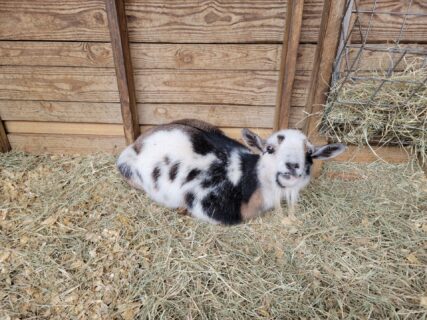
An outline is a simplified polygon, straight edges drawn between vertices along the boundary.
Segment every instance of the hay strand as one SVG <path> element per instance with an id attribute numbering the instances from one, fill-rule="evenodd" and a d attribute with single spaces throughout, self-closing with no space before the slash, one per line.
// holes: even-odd
<path id="1" fill-rule="evenodd" d="M 273 213 L 235 228 L 208 225 L 158 206 L 136 190 L 131 190 L 119 177 L 114 167 L 114 159 L 109 156 L 64 157 L 54 156 L 36 156 L 13 152 L 0 155 L 0 318 L 7 319 L 259 319 L 421 318 L 426 317 L 427 211 L 427 183 L 421 171 L 402 165 L 374 164 L 370 165 L 328 164 L 322 178 L 305 192 L 296 214 L 302 224 L 292 226 L 283 214 Z"/>

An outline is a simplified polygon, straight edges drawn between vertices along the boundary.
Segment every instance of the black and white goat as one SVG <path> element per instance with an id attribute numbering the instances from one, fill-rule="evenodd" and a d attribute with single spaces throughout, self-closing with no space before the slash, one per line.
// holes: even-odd
<path id="1" fill-rule="evenodd" d="M 222 131 L 206 122 L 195 120 L 182 120 L 156 127 L 141 135 L 136 142 L 125 149 L 121 154 L 117 162 L 118 169 L 129 184 L 136 188 L 143 190 L 155 201 L 169 208 L 186 208 L 192 216 L 212 223 L 235 224 L 257 216 L 266 211 L 280 207 L 281 199 L 287 199 L 288 206 L 292 207 L 296 204 L 300 190 L 306 186 L 310 179 L 310 171 L 313 159 L 323 160 L 333 158 L 346 150 L 343 144 L 331 144 L 320 147 L 315 147 L 309 143 L 305 135 L 297 130 L 284 130 L 274 133 L 266 141 L 246 128 L 242 130 L 243 139 L 248 146 L 259 150 L 262 154 L 256 154 L 240 143 L 224 135 Z"/>

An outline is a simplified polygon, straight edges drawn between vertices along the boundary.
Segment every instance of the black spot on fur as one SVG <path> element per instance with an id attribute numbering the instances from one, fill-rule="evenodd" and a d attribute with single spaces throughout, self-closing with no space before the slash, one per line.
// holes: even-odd
<path id="1" fill-rule="evenodd" d="M 140 150 L 140 148 L 134 144 L 132 147 L 136 153 L 137 154 L 139 154 Z"/>
<path id="2" fill-rule="evenodd" d="M 188 174 L 185 180 L 184 184 L 189 182 L 195 179 L 201 172 L 199 169 L 192 169 Z"/>
<path id="3" fill-rule="evenodd" d="M 233 187 L 230 185 L 224 187 L 231 192 L 224 195 L 220 192 L 210 192 L 201 202 L 203 209 L 208 215 L 210 217 L 225 224 L 229 224 L 230 225 L 239 223 L 242 221 L 240 208 L 242 203 L 239 200 L 239 193 L 233 192 Z"/>
<path id="4" fill-rule="evenodd" d="M 225 224 L 235 224 L 241 222 L 241 205 L 248 202 L 250 198 L 259 186 L 259 182 L 256 173 L 256 166 L 260 156 L 248 153 L 240 153 L 242 176 L 239 182 L 235 187 L 227 178 L 226 165 L 220 161 L 214 161 L 206 173 L 206 177 L 201 184 L 203 188 L 212 188 L 212 191 L 207 194 L 201 201 L 202 206 L 206 214 L 213 219 Z"/>
<path id="5" fill-rule="evenodd" d="M 184 199 L 186 204 L 189 209 L 191 209 L 192 208 L 194 203 L 195 197 L 193 193 L 186 193 Z"/>
<path id="6" fill-rule="evenodd" d="M 311 167 L 313 163 L 313 159 L 311 155 L 311 152 L 307 152 L 305 158 L 305 173 L 306 175 L 310 175 L 311 171 Z"/>
<path id="7" fill-rule="evenodd" d="M 170 164 L 170 160 L 168 156 L 165 156 L 164 158 L 164 162 L 167 166 L 168 165 Z"/>
<path id="8" fill-rule="evenodd" d="M 160 176 L 161 172 L 160 168 L 159 167 L 155 167 L 152 172 L 152 177 L 154 182 L 157 182 Z"/>
<path id="9" fill-rule="evenodd" d="M 218 161 L 214 161 L 210 166 L 207 172 L 207 174 L 204 180 L 202 181 L 201 186 L 206 189 L 207 188 L 213 187 L 221 184 L 226 181 L 228 181 L 227 178 L 226 164 L 224 162 Z"/>
<path id="10" fill-rule="evenodd" d="M 278 135 L 277 138 L 279 144 L 286 138 L 282 135 Z"/>
<path id="11" fill-rule="evenodd" d="M 199 153 L 197 154 L 205 155 L 209 153 L 214 151 L 213 145 L 211 145 L 205 137 L 205 134 L 202 132 L 192 133 L 191 140 L 194 152 Z"/>
<path id="12" fill-rule="evenodd" d="M 259 186 L 259 182 L 256 173 L 256 167 L 258 163 L 260 157 L 259 155 L 242 153 L 240 156 L 241 158 L 241 165 L 242 176 L 240 182 L 242 193 L 242 201 L 247 203 L 252 195 L 256 190 Z"/>
<path id="13" fill-rule="evenodd" d="M 118 164 L 118 169 L 119 171 L 122 175 L 124 177 L 127 179 L 130 179 L 132 176 L 133 175 L 132 170 L 127 164 L 123 163 L 122 162 L 119 166 Z"/>
<path id="14" fill-rule="evenodd" d="M 169 173 L 169 177 L 171 181 L 174 181 L 177 175 L 179 168 L 180 164 L 181 163 L 177 162 L 171 166 Z"/>

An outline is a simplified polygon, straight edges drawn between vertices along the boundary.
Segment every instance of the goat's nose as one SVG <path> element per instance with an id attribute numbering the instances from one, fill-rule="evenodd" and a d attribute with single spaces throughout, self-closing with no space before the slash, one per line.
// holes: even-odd
<path id="1" fill-rule="evenodd" d="M 285 164 L 288 170 L 292 170 L 299 169 L 299 167 L 300 167 L 298 163 L 296 163 L 286 162 Z"/>

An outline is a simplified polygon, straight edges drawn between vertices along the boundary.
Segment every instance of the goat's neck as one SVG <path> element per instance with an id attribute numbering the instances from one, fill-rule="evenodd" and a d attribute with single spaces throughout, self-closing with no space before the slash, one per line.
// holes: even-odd
<path id="1" fill-rule="evenodd" d="M 257 168 L 257 177 L 260 184 L 261 191 L 263 198 L 263 206 L 264 210 L 269 210 L 275 208 L 279 208 L 282 195 L 282 189 L 277 185 L 275 177 L 275 170 L 267 160 L 265 157 L 261 156 L 258 161 Z"/>

